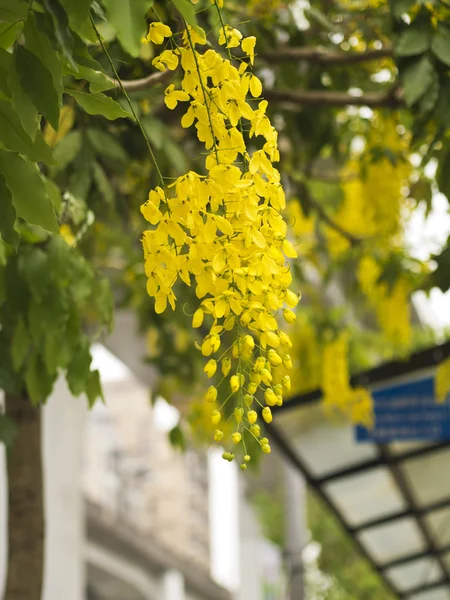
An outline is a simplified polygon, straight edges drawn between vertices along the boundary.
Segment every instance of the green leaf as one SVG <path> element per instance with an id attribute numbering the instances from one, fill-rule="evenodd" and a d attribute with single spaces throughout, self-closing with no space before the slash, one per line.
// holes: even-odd
<path id="1" fill-rule="evenodd" d="M 12 194 L 14 205 L 18 216 L 33 224 L 38 225 L 51 232 L 59 233 L 59 229 L 57 224 L 53 207 L 50 200 L 47 195 L 45 186 L 36 167 L 32 165 L 17 154 L 0 150 L 0 172 L 3 176 Z"/>
<path id="2" fill-rule="evenodd" d="M 18 33 L 22 26 L 21 22 L 10 23 L 6 22 L 7 23 L 0 23 L 0 48 L 6 49 L 10 48 L 15 41 Z"/>
<path id="3" fill-rule="evenodd" d="M 36 133 L 36 137 L 34 142 L 23 128 L 21 123 L 11 104 L 7 101 L 0 99 L 0 141 L 5 148 L 25 155 L 35 162 L 41 161 L 50 164 L 54 164 L 55 162 L 51 149 L 45 142 L 40 131 Z"/>
<path id="4" fill-rule="evenodd" d="M 409 26 L 402 34 L 399 38 L 395 47 L 395 54 L 398 56 L 414 56 L 426 52 L 430 45 L 430 35 L 428 29 Z"/>
<path id="5" fill-rule="evenodd" d="M 94 69 L 80 65 L 77 65 L 77 71 L 72 69 L 70 72 L 75 79 L 81 80 L 85 80 L 89 81 L 90 85 L 90 89 L 93 93 L 105 91 L 114 88 L 114 82 L 109 79 L 103 72 L 94 70 Z"/>
<path id="6" fill-rule="evenodd" d="M 62 201 L 61 191 L 60 190 L 53 180 L 47 178 L 43 178 L 48 196 L 50 199 L 57 214 L 61 211 Z"/>
<path id="7" fill-rule="evenodd" d="M 4 241 L 17 249 L 19 241 L 19 235 L 14 228 L 16 217 L 16 213 L 12 199 L 12 195 L 6 184 L 4 177 L 0 174 L 0 233 Z"/>
<path id="8" fill-rule="evenodd" d="M 36 302 L 30 302 L 28 312 L 28 326 L 30 334 L 34 344 L 38 347 L 42 347 L 43 339 L 45 339 L 45 327 L 42 318 L 42 305 Z"/>
<path id="9" fill-rule="evenodd" d="M 28 394 L 33 405 L 37 405 L 45 401 L 51 394 L 55 377 L 49 374 L 41 357 L 37 354 L 33 354 L 28 361 L 25 373 L 25 381 Z"/>
<path id="10" fill-rule="evenodd" d="M 450 30 L 442 28 L 439 32 L 434 35 L 432 41 L 431 45 L 431 49 L 435 56 L 442 62 L 448 66 L 450 66 Z"/>
<path id="11" fill-rule="evenodd" d="M 0 0 L 0 20 L 4 21 L 13 22 L 19 20 L 25 20 L 27 16 L 28 12 L 29 3 L 23 2 L 19 0 Z"/>
<path id="12" fill-rule="evenodd" d="M 141 38 L 145 35 L 147 28 L 145 18 L 147 13 L 153 4 L 153 0 L 103 0 L 110 21 L 117 33 L 118 38 L 123 48 L 132 56 L 136 58 L 139 54 L 141 45 Z"/>
<path id="13" fill-rule="evenodd" d="M 93 178 L 99 191 L 102 195 L 105 200 L 108 204 L 113 204 L 115 196 L 115 192 L 113 187 L 109 179 L 100 163 L 96 161 L 93 165 Z"/>
<path id="14" fill-rule="evenodd" d="M 75 98 L 76 100 L 88 114 L 95 115 L 101 115 L 110 120 L 114 120 L 118 118 L 132 118 L 132 115 L 124 110 L 122 108 L 116 101 L 102 93 L 89 93 L 66 89 L 65 92 Z"/>
<path id="15" fill-rule="evenodd" d="M 12 366 L 11 359 L 10 339 L 5 334 L 0 331 L 0 389 L 8 393 L 17 394 L 21 393 L 23 386 L 22 378 L 15 372 Z"/>
<path id="16" fill-rule="evenodd" d="M 168 140 L 167 130 L 161 120 L 150 116 L 146 116 L 142 121 L 143 126 L 150 140 L 157 150 L 162 148 L 167 138 Z"/>
<path id="17" fill-rule="evenodd" d="M 109 332 L 112 332 L 114 317 L 114 298 L 112 293 L 110 284 L 107 278 L 103 278 L 99 279 L 95 279 L 93 283 L 91 306 L 93 306 L 96 312 L 97 319 L 99 322 L 99 329 L 98 334 L 100 333 L 102 328 L 106 325 Z"/>
<path id="18" fill-rule="evenodd" d="M 61 362 L 61 350 L 64 340 L 56 335 L 46 335 L 44 339 L 43 346 L 43 359 L 46 366 L 48 372 L 53 373 L 57 370 L 59 366 L 63 367 L 64 366 Z"/>
<path id="19" fill-rule="evenodd" d="M 54 86 L 52 74 L 34 53 L 19 45 L 15 46 L 15 65 L 22 86 L 24 90 L 30 97 L 36 107 L 44 116 L 56 131 L 59 125 L 59 108 L 60 104 L 57 91 Z"/>
<path id="20" fill-rule="evenodd" d="M 94 151 L 98 154 L 114 162 L 126 163 L 128 159 L 128 156 L 122 146 L 114 136 L 105 131 L 95 128 L 89 128 L 87 131 L 87 137 Z"/>
<path id="21" fill-rule="evenodd" d="M 450 112 L 448 107 L 450 106 L 450 79 L 444 79 L 441 83 L 440 94 L 437 103 L 436 112 L 443 123 L 447 128 L 450 128 Z"/>
<path id="22" fill-rule="evenodd" d="M 0 414 L 0 443 L 3 443 L 7 448 L 13 444 L 15 437 L 17 433 L 17 428 L 13 421 L 10 418 L 3 414 Z"/>
<path id="23" fill-rule="evenodd" d="M 90 375 L 90 366 L 92 359 L 88 342 L 85 340 L 78 348 L 68 368 L 66 377 L 69 388 L 71 392 L 75 397 L 85 391 Z"/>
<path id="24" fill-rule="evenodd" d="M 43 4 L 46 11 L 51 17 L 56 38 L 61 49 L 68 62 L 74 66 L 75 65 L 72 54 L 72 51 L 74 43 L 74 38 L 71 33 L 69 28 L 67 15 L 60 3 L 56 0 L 43 0 Z"/>
<path id="25" fill-rule="evenodd" d="M 427 92 L 428 88 L 432 85 L 435 71 L 432 63 L 426 55 L 409 66 L 404 72 L 402 76 L 404 87 L 405 102 L 409 107 L 413 105 Z"/>
<path id="26" fill-rule="evenodd" d="M 186 448 L 186 442 L 185 437 L 181 429 L 177 424 L 169 433 L 169 439 L 173 447 L 178 449 L 182 452 L 185 452 Z"/>
<path id="27" fill-rule="evenodd" d="M 171 0 L 174 5 L 178 11 L 189 25 L 195 26 L 197 23 L 195 11 L 195 7 L 190 0 Z"/>
<path id="28" fill-rule="evenodd" d="M 29 351 L 31 342 L 30 336 L 24 320 L 21 316 L 17 323 L 12 339 L 11 350 L 12 364 L 15 371 L 19 372 Z"/>
<path id="29" fill-rule="evenodd" d="M 46 252 L 40 248 L 31 248 L 30 250 L 19 255 L 20 267 L 20 271 L 27 283 L 32 296 L 37 302 L 42 302 L 46 293 L 49 283 L 49 277 L 50 273 L 48 267 L 48 260 Z"/>
<path id="30" fill-rule="evenodd" d="M 433 71 L 431 83 L 427 91 L 420 100 L 419 105 L 418 104 L 420 113 L 425 114 L 433 110 L 435 106 L 439 96 L 440 90 L 440 84 L 438 74 L 434 71 Z"/>
<path id="31" fill-rule="evenodd" d="M 94 370 L 96 371 L 91 371 L 87 380 L 85 390 L 84 390 L 87 397 L 88 401 L 89 408 L 92 408 L 99 397 L 104 403 L 104 398 L 102 389 L 101 384 L 99 370 Z"/>
<path id="32" fill-rule="evenodd" d="M 81 65 L 94 70 L 95 71 L 102 71 L 102 67 L 99 62 L 92 58 L 91 54 L 90 54 L 85 42 L 75 33 L 73 35 L 74 41 L 73 52 L 73 56 L 76 62 L 75 68 Z"/>
<path id="33" fill-rule="evenodd" d="M 69 264 L 72 251 L 65 241 L 59 236 L 54 236 L 50 241 L 47 248 L 48 266 L 52 273 L 55 279 L 59 281 L 64 287 L 69 280 L 71 273 L 68 269 L 68 264 Z"/>
<path id="34" fill-rule="evenodd" d="M 163 149 L 167 156 L 167 158 L 173 166 L 178 172 L 184 172 L 187 170 L 188 166 L 186 157 L 184 153 L 180 148 L 171 138 L 167 137 L 164 142 Z"/>
<path id="35" fill-rule="evenodd" d="M 28 18 L 24 28 L 24 33 L 26 40 L 26 47 L 37 56 L 43 65 L 50 71 L 53 81 L 53 86 L 57 92 L 59 105 L 62 105 L 62 98 L 63 88 L 62 77 L 63 75 L 61 58 L 53 48 L 48 38 L 40 29 L 35 17 L 32 13 Z"/>
<path id="36" fill-rule="evenodd" d="M 76 131 L 72 131 L 57 144 L 54 149 L 54 157 L 57 164 L 51 170 L 52 175 L 54 175 L 65 169 L 78 155 L 82 149 L 83 141 L 83 137 L 81 131 L 77 130 Z"/>
<path id="37" fill-rule="evenodd" d="M 69 181 L 69 187 L 74 197 L 80 200 L 84 201 L 87 199 L 92 183 L 92 163 L 94 158 L 90 149 L 85 147 L 84 151 L 78 155 L 73 164 L 72 171 Z"/>
<path id="38" fill-rule="evenodd" d="M 0 49 L 0 98 L 3 94 L 4 99 L 9 99 L 11 94 L 8 83 L 8 76 L 10 68 L 11 60 L 11 54 L 4 49 Z"/>
<path id="39" fill-rule="evenodd" d="M 87 38 L 92 42 L 96 41 L 96 36 L 91 24 L 89 17 L 89 10 L 93 0 L 60 0 L 62 5 L 66 11 L 71 29 L 78 33 L 83 37 Z"/>
<path id="40" fill-rule="evenodd" d="M 29 96 L 24 90 L 20 82 L 19 74 L 16 69 L 15 61 L 9 61 L 11 62 L 8 74 L 8 85 L 11 92 L 12 103 L 16 113 L 20 120 L 23 128 L 31 139 L 34 141 L 36 137 L 36 133 L 39 126 L 39 118 L 38 111 Z"/>

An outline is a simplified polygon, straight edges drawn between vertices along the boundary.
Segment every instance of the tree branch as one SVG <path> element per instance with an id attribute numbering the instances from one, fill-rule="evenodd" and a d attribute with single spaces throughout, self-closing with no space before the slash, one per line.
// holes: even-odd
<path id="1" fill-rule="evenodd" d="M 313 91 L 309 90 L 303 91 L 278 90 L 276 89 L 264 91 L 264 99 L 274 102 L 284 102 L 301 106 L 330 107 L 359 106 L 366 106 L 376 108 L 382 107 L 397 108 L 403 105 L 401 90 L 397 88 L 392 88 L 389 92 L 377 93 L 379 92 L 363 93 L 358 96 L 350 94 L 346 92 L 322 90 Z"/>
<path id="2" fill-rule="evenodd" d="M 133 80 L 122 80 L 123 88 L 128 92 L 135 92 L 145 90 L 150 88 L 160 83 L 164 83 L 170 77 L 171 73 L 168 69 L 167 71 L 163 72 L 154 73 L 144 78 Z M 122 91 L 119 83 L 117 80 L 110 78 L 113 83 L 118 91 Z"/>
<path id="3" fill-rule="evenodd" d="M 363 240 L 360 238 L 355 236 L 344 228 L 331 217 L 320 203 L 316 199 L 312 197 L 306 184 L 300 182 L 299 187 L 299 192 L 304 198 L 306 202 L 317 214 L 320 219 L 337 232 L 349 241 L 352 246 L 360 244 Z"/>
<path id="4" fill-rule="evenodd" d="M 262 58 L 271 64 L 279 64 L 285 62 L 307 61 L 313 63 L 331 65 L 349 65 L 392 57 L 393 51 L 391 47 L 368 50 L 364 52 L 354 52 L 332 51 L 318 47 L 282 47 L 270 52 L 259 52 L 257 57 Z"/>

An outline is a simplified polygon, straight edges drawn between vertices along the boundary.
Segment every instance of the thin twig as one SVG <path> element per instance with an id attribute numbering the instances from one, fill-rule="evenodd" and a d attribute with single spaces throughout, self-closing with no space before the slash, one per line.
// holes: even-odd
<path id="1" fill-rule="evenodd" d="M 130 93 L 146 90 L 153 87 L 158 84 L 163 83 L 171 77 L 172 72 L 168 70 L 163 72 L 154 73 L 146 77 L 134 80 L 121 80 L 122 85 L 116 80 L 112 78 L 109 78 L 114 84 L 116 88 L 120 91 L 123 89 Z"/>
<path id="2" fill-rule="evenodd" d="M 329 50 L 319 47 L 281 47 L 273 51 L 265 52 L 258 52 L 258 57 L 262 58 L 271 64 L 276 64 L 288 62 L 296 62 L 301 60 L 313 63 L 331 65 L 349 65 L 392 57 L 393 51 L 391 47 L 368 50 L 364 52 L 349 52 Z"/>
<path id="3" fill-rule="evenodd" d="M 317 214 L 320 219 L 337 232 L 348 240 L 352 246 L 360 244 L 363 240 L 360 238 L 355 236 L 344 228 L 331 217 L 320 203 L 316 199 L 312 197 L 307 186 L 303 182 L 299 182 L 299 193 L 304 197 L 305 201 Z"/>

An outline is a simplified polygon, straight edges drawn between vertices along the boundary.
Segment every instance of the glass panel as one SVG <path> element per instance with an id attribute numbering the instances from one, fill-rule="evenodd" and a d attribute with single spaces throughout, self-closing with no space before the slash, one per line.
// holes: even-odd
<path id="1" fill-rule="evenodd" d="M 450 600 L 450 593 L 446 587 L 442 586 L 433 590 L 416 594 L 409 596 L 409 600 Z"/>
<path id="2" fill-rule="evenodd" d="M 443 557 L 444 562 L 448 570 L 450 570 L 450 552 L 448 552 L 444 554 Z"/>
<path id="3" fill-rule="evenodd" d="M 391 568 L 386 571 L 386 575 L 396 588 L 403 591 L 414 588 L 425 583 L 432 583 L 443 577 L 443 572 L 436 560 L 429 558 L 415 560 L 403 565 Z"/>
<path id="4" fill-rule="evenodd" d="M 427 514 L 425 518 L 426 522 L 430 529 L 433 538 L 437 545 L 441 547 L 450 544 L 450 507 L 433 511 Z"/>
<path id="5" fill-rule="evenodd" d="M 407 460 L 401 463 L 401 469 L 406 476 L 415 497 L 420 506 L 425 506 L 436 501 L 446 498 L 450 496 L 450 449 L 443 449 L 418 458 Z"/>
<path id="6" fill-rule="evenodd" d="M 364 472 L 333 481 L 324 485 L 324 488 L 350 525 L 358 525 L 368 520 L 378 518 L 394 512 L 406 509 L 406 503 L 387 468 L 383 467 L 377 467 Z"/>
<path id="7" fill-rule="evenodd" d="M 389 450 L 396 455 L 400 455 L 422 448 L 433 445 L 428 442 L 409 442 L 403 441 L 405 442 L 394 442 L 388 445 Z"/>
<path id="8" fill-rule="evenodd" d="M 318 405 L 302 408 L 297 408 L 290 411 L 276 416 L 275 423 L 298 452 L 300 457 L 314 476 L 319 477 L 333 471 L 361 463 L 377 456 L 377 449 L 371 444 L 357 444 L 354 440 L 353 427 L 347 422 L 338 419 L 334 422 L 325 418 L 322 408 Z"/>
<path id="9" fill-rule="evenodd" d="M 364 530 L 357 535 L 377 563 L 385 563 L 407 555 L 425 550 L 426 543 L 415 521 L 412 517 L 405 517 L 394 522 Z"/>

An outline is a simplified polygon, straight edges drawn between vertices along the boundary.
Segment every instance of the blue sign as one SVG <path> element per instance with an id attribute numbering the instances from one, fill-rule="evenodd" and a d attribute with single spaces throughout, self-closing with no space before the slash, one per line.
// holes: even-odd
<path id="1" fill-rule="evenodd" d="M 355 426 L 356 442 L 371 442 L 388 443 L 396 441 L 441 441 L 450 440 L 450 402 L 448 398 L 444 404 L 437 403 L 434 396 L 434 380 L 431 376 L 427 378 L 407 383 L 393 385 L 373 392 L 375 424 L 371 431 L 362 426 Z"/>

